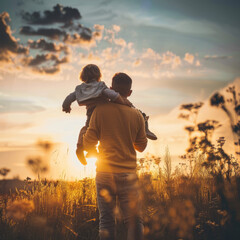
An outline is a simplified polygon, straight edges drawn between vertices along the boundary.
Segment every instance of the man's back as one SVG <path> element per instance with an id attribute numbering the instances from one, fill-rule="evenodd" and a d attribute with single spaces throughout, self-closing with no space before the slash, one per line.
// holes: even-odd
<path id="1" fill-rule="evenodd" d="M 92 115 L 89 127 L 83 139 L 85 148 L 92 147 L 98 139 L 100 141 L 99 150 L 99 157 L 97 165 L 97 171 L 102 172 L 133 172 L 136 168 L 136 153 L 135 149 L 142 151 L 146 148 L 147 140 L 145 130 L 144 120 L 140 112 L 136 109 L 128 107 L 123 105 L 111 103 L 105 103 L 97 106 Z"/>

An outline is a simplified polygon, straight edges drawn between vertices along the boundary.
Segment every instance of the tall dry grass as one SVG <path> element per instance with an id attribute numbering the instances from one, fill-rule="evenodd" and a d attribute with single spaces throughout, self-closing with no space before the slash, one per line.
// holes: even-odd
<path id="1" fill-rule="evenodd" d="M 200 163 L 199 168 L 192 176 L 189 172 L 181 173 L 181 170 L 172 173 L 166 172 L 166 168 L 160 166 L 161 159 L 154 156 L 150 156 L 140 160 L 138 169 L 140 181 L 142 187 L 145 239 L 219 239 L 239 239 L 239 212 L 240 177 L 231 178 L 231 184 L 227 180 L 221 181 L 225 201 L 222 201 L 222 196 L 219 195 L 218 186 L 213 178 Z M 71 182 L 63 181 L 52 181 L 44 180 L 32 181 L 26 180 L 23 188 L 7 194 L 0 195 L 0 239 L 22 239 L 26 240 L 31 239 L 47 240 L 52 239 L 98 239 L 98 214 L 94 179 L 87 178 L 80 181 Z M 126 229 L 120 218 L 118 218 L 117 239 L 125 239 L 125 235 Z M 201 157 L 196 161 L 202 161 Z"/>

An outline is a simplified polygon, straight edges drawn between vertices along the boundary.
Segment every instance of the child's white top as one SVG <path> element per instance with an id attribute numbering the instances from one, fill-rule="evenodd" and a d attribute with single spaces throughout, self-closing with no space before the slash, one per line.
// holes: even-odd
<path id="1" fill-rule="evenodd" d="M 97 82 L 98 81 L 94 81 L 87 83 L 83 83 L 75 88 L 75 93 L 77 102 L 80 103 L 84 101 L 102 96 L 104 96 L 112 100 L 116 100 L 119 94 L 114 91 L 109 89 L 103 81 Z"/>
<path id="2" fill-rule="evenodd" d="M 94 80 L 88 83 L 83 83 L 75 88 L 75 91 L 69 94 L 65 99 L 62 105 L 63 109 L 63 111 L 70 112 L 70 107 L 71 103 L 77 100 L 78 104 L 81 105 L 88 105 L 88 101 L 86 100 L 92 100 L 99 97 L 104 97 L 113 101 L 115 101 L 119 95 L 119 93 L 115 92 L 115 91 L 108 88 L 105 83 L 101 81 L 99 82 Z"/>

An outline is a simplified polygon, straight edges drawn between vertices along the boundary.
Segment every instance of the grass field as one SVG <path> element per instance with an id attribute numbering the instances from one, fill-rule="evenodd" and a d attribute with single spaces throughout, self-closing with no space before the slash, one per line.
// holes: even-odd
<path id="1" fill-rule="evenodd" d="M 179 168 L 169 176 L 166 163 L 163 168 L 159 168 L 160 158 L 149 158 L 141 160 L 139 166 L 139 176 L 142 189 L 144 220 L 144 229 L 145 239 L 211 239 L 240 239 L 240 178 L 235 176 L 228 180 L 222 177 L 212 177 L 204 168 L 200 168 L 191 178 L 188 173 L 183 174 Z M 18 181 L 2 180 L 0 186 L 1 191 L 0 200 L 0 239 L 4 240 L 53 239 L 98 239 L 98 213 L 94 179 L 87 178 L 80 181 L 71 182 L 65 181 L 50 181 L 46 180 L 36 181 Z M 118 223 L 117 228 L 117 239 L 125 239 L 126 230 L 119 214 L 115 217 Z M 5 190 L 11 185 L 11 191 Z M 155 167 L 155 171 L 150 169 Z"/>

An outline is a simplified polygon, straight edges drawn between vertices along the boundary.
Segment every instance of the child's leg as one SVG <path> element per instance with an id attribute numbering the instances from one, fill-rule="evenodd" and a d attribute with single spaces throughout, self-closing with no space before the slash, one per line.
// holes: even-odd
<path id="1" fill-rule="evenodd" d="M 87 129 L 87 128 L 85 125 L 80 131 L 78 139 L 77 147 L 76 152 L 76 154 L 79 160 L 83 165 L 87 165 L 87 162 L 84 155 L 83 140 L 83 136 L 85 133 Z"/>
<path id="2" fill-rule="evenodd" d="M 87 111 L 87 119 L 85 124 L 86 128 L 86 131 L 89 126 L 90 120 L 93 112 L 95 108 L 95 105 L 94 107 L 88 108 Z M 87 158 L 91 157 L 95 157 L 97 156 L 97 152 L 96 147 L 95 149 L 91 149 L 90 152 L 89 150 L 86 156 Z"/>
<path id="3" fill-rule="evenodd" d="M 93 108 L 88 108 L 87 111 L 87 119 L 85 125 L 80 131 L 78 139 L 77 148 L 76 153 L 78 158 L 83 165 L 86 165 L 87 163 L 87 162 L 84 155 L 83 140 L 83 136 L 86 132 L 88 127 L 89 127 L 90 120 L 92 113 L 95 108 L 96 107 L 91 107 Z"/>
<path id="4" fill-rule="evenodd" d="M 145 129 L 147 138 L 148 138 L 152 140 L 157 140 L 157 136 L 149 130 L 148 122 L 149 116 L 145 116 L 147 115 L 144 113 L 140 110 L 139 110 L 143 117 L 145 121 Z"/>

